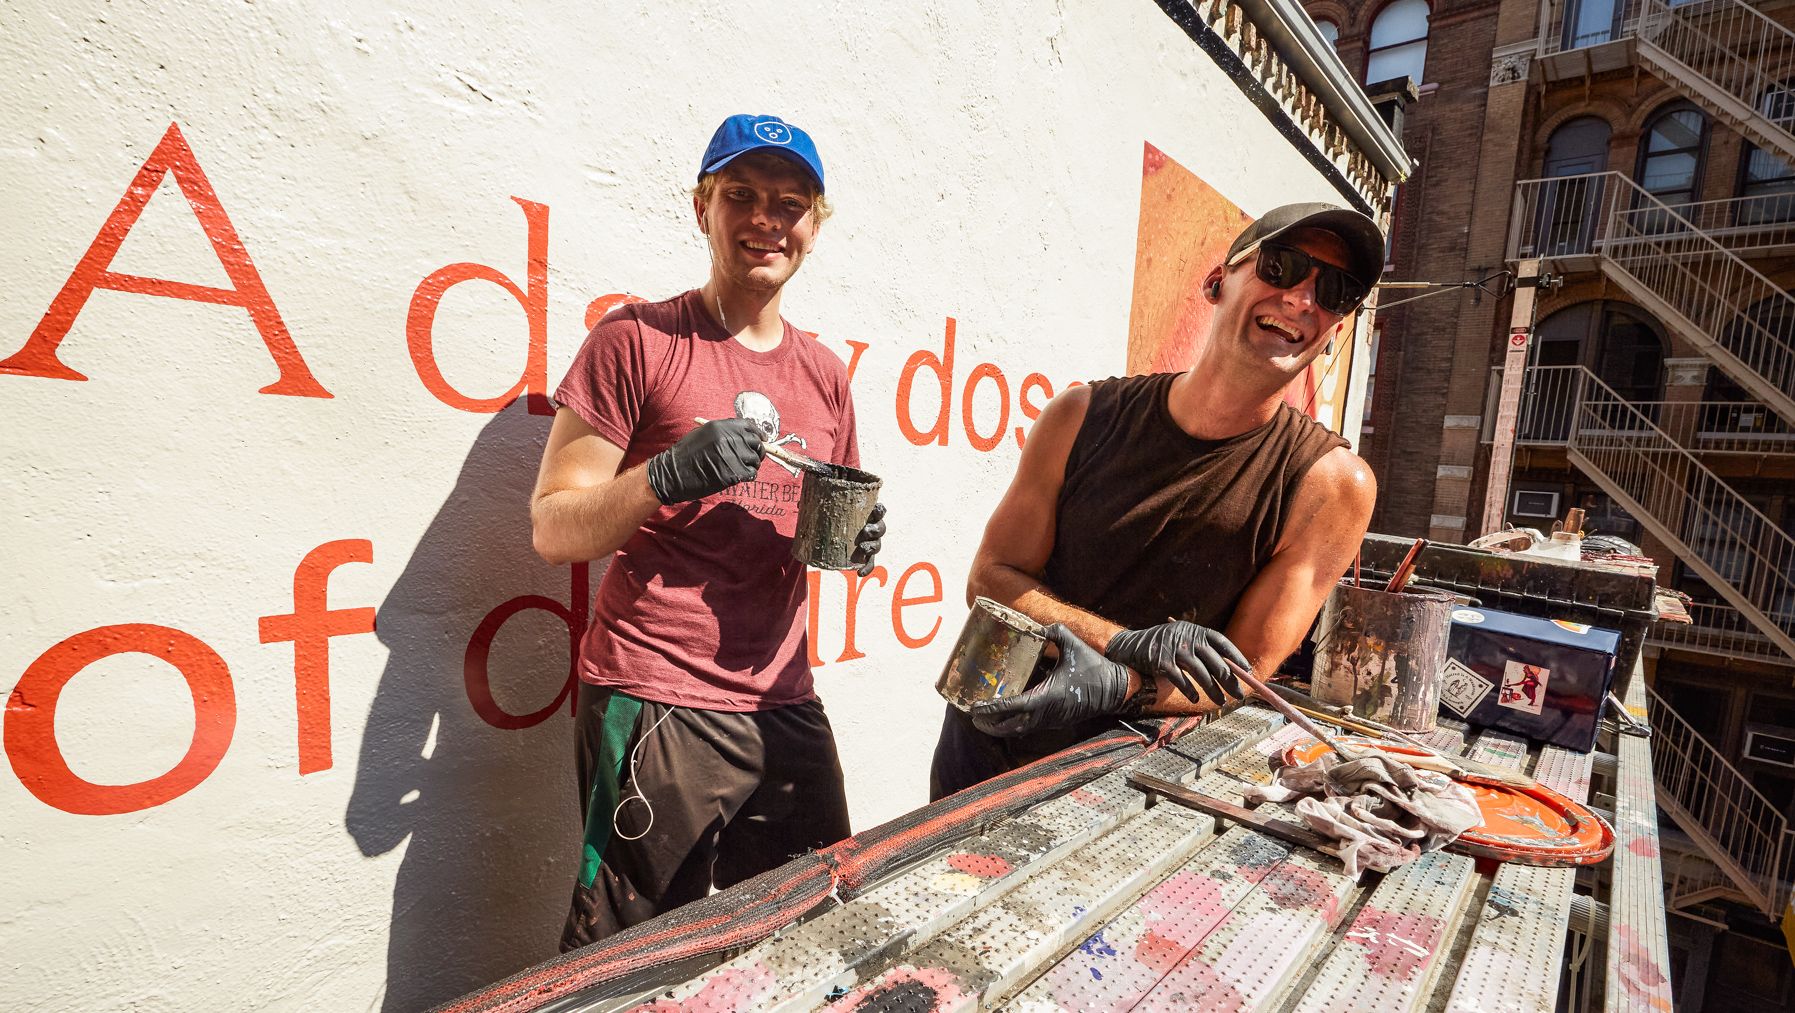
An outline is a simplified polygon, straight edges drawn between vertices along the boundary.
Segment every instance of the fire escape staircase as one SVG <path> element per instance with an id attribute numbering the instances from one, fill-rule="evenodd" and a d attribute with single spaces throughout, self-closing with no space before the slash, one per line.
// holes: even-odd
<path id="1" fill-rule="evenodd" d="M 1549 0 L 1539 40 L 1538 58 L 1549 81 L 1625 66 L 1629 55 L 1695 103 L 1758 145 L 1795 164 L 1795 96 L 1790 96 L 1787 76 L 1795 72 L 1795 34 L 1741 0 Z"/>
<path id="2" fill-rule="evenodd" d="M 1775 921 L 1788 901 L 1789 885 L 1783 870 L 1790 840 L 1787 820 L 1731 763 L 1659 696 L 1648 688 L 1648 717 L 1651 728 L 1655 794 L 1659 807 L 1671 816 L 1721 875 L 1688 877 L 1680 869 L 1670 901 L 1672 907 L 1686 910 L 1709 900 L 1728 899 L 1743 901 Z"/>

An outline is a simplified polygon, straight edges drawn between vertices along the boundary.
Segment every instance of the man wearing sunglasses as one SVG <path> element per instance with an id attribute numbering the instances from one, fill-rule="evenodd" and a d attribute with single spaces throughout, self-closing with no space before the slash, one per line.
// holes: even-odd
<path id="1" fill-rule="evenodd" d="M 1276 208 L 1245 229 L 1205 278 L 1199 295 L 1213 306 L 1207 336 L 1188 372 L 1115 378 L 1072 388 L 1052 400 L 1029 435 L 1013 482 L 989 521 L 970 573 L 968 593 L 995 599 L 1046 623 L 1058 658 L 1021 694 L 946 714 L 931 773 L 931 798 L 939 798 L 1114 727 L 1127 717 L 1206 713 L 1243 694 L 1229 662 L 1269 675 L 1300 644 L 1327 594 L 1350 563 L 1370 520 L 1376 486 L 1369 469 L 1340 438 L 1283 401 L 1281 394 L 1334 339 L 1350 337 L 1350 318 L 1381 274 L 1385 241 L 1374 221 L 1356 211 L 1310 202 Z"/>

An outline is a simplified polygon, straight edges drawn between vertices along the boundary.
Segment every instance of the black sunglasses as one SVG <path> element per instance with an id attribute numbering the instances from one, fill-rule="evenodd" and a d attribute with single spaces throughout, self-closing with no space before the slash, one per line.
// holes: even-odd
<path id="1" fill-rule="evenodd" d="M 1316 272 L 1314 291 L 1316 304 L 1332 314 L 1343 316 L 1357 308 L 1369 296 L 1369 288 L 1344 270 L 1319 260 L 1298 249 L 1276 244 L 1261 244 L 1257 251 L 1255 273 L 1260 280 L 1277 289 L 1291 289 L 1309 277 L 1312 270 Z"/>

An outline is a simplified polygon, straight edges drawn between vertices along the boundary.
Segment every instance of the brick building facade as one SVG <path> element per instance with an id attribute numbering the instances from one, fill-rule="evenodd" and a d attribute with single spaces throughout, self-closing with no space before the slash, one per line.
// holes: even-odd
<path id="1" fill-rule="evenodd" d="M 1675 912 L 1678 1009 L 1795 1008 L 1795 976 L 1766 915 L 1788 902 L 1795 799 L 1795 329 L 1795 5 L 1734 0 L 1366 0 L 1316 0 L 1305 7 L 1375 97 L 1395 70 L 1410 76 L 1416 98 L 1402 110 L 1402 140 L 1419 165 L 1396 199 L 1386 280 L 1487 284 L 1482 288 L 1384 289 L 1362 451 L 1380 478 L 1376 531 L 1463 543 L 1507 523 L 1546 529 L 1574 505 L 1590 511 L 1585 527 L 1638 544 L 1659 564 L 1659 580 L 1690 595 L 1692 624 L 1653 632 L 1645 664 L 1657 697 L 1652 722 L 1701 736 L 1737 783 L 1700 789 L 1752 808 L 1765 833 L 1757 844 L 1729 838 L 1660 787 L 1668 838 L 1684 846 L 1665 858 L 1667 901 Z M 1526 357 L 1513 428 L 1512 469 L 1495 464 L 1496 498 L 1490 495 L 1502 369 L 1513 329 L 1522 330 Z M 1702 867 L 1714 849 L 1774 867 L 1757 895 Z M 1507 278 L 1539 272 L 1530 318 Z"/>

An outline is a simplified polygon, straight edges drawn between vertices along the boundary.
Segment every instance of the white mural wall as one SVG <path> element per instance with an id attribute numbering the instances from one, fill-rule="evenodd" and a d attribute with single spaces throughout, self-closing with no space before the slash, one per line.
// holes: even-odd
<path id="1" fill-rule="evenodd" d="M 920 805 L 941 706 L 931 687 L 963 616 L 966 565 L 1036 413 L 1065 384 L 1124 372 L 1145 144 L 1150 143 L 1252 215 L 1289 200 L 1340 199 L 1163 12 L 1148 0 L 904 5 L 576 3 L 27 2 L 0 7 L 1 274 L 0 325 L 0 689 L 7 692 L 0 788 L 0 1008 L 417 1010 L 553 954 L 578 854 L 568 701 L 569 656 L 598 567 L 550 568 L 531 553 L 526 502 L 549 422 L 543 405 L 591 322 L 622 294 L 661 298 L 702 282 L 707 259 L 685 195 L 710 130 L 730 112 L 777 113 L 813 132 L 838 213 L 787 294 L 785 313 L 852 364 L 865 465 L 884 476 L 891 529 L 874 579 L 813 573 L 815 671 L 841 744 L 856 829 Z"/>

